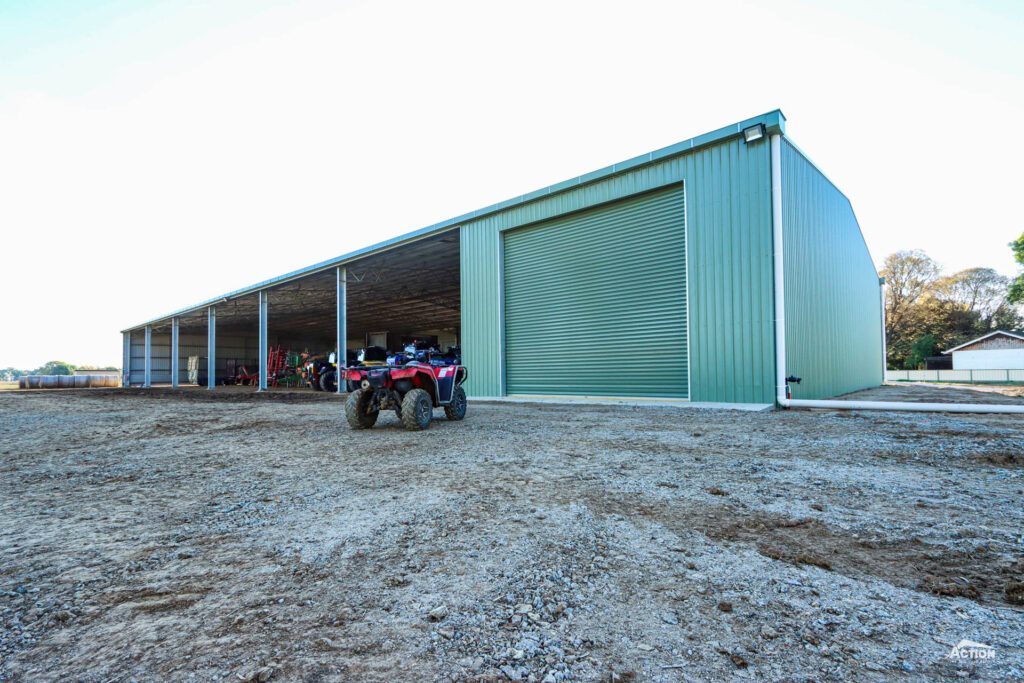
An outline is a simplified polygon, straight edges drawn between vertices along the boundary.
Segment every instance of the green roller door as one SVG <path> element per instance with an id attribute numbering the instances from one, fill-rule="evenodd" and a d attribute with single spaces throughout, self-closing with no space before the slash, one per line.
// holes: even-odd
<path id="1" fill-rule="evenodd" d="M 686 291 L 685 202 L 681 185 L 504 233 L 504 285 L 506 373 L 506 394 L 521 394 L 688 398 L 687 307 Z"/>

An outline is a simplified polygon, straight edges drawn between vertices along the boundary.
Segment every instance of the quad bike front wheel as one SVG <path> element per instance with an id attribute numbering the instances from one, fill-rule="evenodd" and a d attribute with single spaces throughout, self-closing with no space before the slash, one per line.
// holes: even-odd
<path id="1" fill-rule="evenodd" d="M 444 406 L 445 415 L 448 420 L 462 420 L 465 416 L 467 408 L 467 397 L 464 389 L 461 385 L 456 387 L 453 393 L 450 404 Z"/>
<path id="2" fill-rule="evenodd" d="M 401 420 L 406 430 L 417 431 L 425 429 L 429 426 L 432 417 L 433 403 L 429 394 L 424 389 L 414 388 L 407 392 L 404 396 L 401 407 Z"/>
<path id="3" fill-rule="evenodd" d="M 352 429 L 367 429 L 373 427 L 377 420 L 379 414 L 378 410 L 368 411 L 374 394 L 373 389 L 362 389 L 349 394 L 345 406 L 346 419 Z"/>

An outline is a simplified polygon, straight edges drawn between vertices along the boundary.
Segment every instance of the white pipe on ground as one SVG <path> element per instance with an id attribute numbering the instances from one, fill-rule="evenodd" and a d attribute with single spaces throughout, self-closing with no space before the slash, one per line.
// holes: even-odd
<path id="1" fill-rule="evenodd" d="M 921 412 L 988 413 L 1024 414 L 1024 405 L 944 403 L 919 403 L 880 401 L 860 401 L 792 399 L 787 396 L 786 367 L 783 227 L 782 218 L 781 134 L 772 134 L 770 138 L 773 245 L 775 336 L 776 364 L 776 402 L 783 407 L 859 410 L 875 410 Z"/>
<path id="2" fill-rule="evenodd" d="M 831 409 L 900 411 L 921 412 L 982 413 L 1009 413 L 1024 414 L 1024 405 L 992 404 L 934 403 L 922 403 L 879 401 L 814 400 L 798 399 L 787 399 L 779 402 L 785 407 L 793 407 Z"/>

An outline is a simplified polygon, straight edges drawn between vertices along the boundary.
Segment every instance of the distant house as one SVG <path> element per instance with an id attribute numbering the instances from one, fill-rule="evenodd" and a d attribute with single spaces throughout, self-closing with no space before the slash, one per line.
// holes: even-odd
<path id="1" fill-rule="evenodd" d="M 1024 369 L 1024 335 L 1003 331 L 995 331 L 944 352 L 945 355 L 952 355 L 953 370 L 970 369 Z"/>

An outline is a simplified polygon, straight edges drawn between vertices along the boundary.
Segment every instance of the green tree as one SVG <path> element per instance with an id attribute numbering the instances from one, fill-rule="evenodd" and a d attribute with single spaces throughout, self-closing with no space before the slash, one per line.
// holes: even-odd
<path id="1" fill-rule="evenodd" d="M 1009 286 L 1008 301 L 1013 304 L 1024 304 L 1024 272 L 1021 272 Z M 1009 244 L 1013 252 L 1016 261 L 1024 267 L 1024 232 L 1017 239 Z"/>
<path id="2" fill-rule="evenodd" d="M 999 330 L 1012 331 L 1020 331 L 1024 330 L 1024 321 L 1018 308 L 1014 306 L 1007 299 L 1007 304 L 995 312 L 990 321 L 990 327 L 989 331 Z"/>
<path id="3" fill-rule="evenodd" d="M 909 370 L 922 369 L 927 358 L 934 356 L 938 353 L 938 347 L 933 335 L 927 334 L 918 339 L 912 346 L 908 355 L 904 363 L 904 368 Z"/>
<path id="4" fill-rule="evenodd" d="M 16 380 L 20 377 L 31 374 L 27 371 L 11 367 L 0 370 L 0 380 L 5 381 L 12 381 Z"/>
<path id="5" fill-rule="evenodd" d="M 77 367 L 62 361 L 50 361 L 31 373 L 38 375 L 72 375 Z"/>
<path id="6" fill-rule="evenodd" d="M 886 316 L 887 359 L 889 368 L 914 368 L 923 362 L 922 348 L 917 345 L 924 337 L 930 337 L 939 351 L 953 347 L 997 329 L 1014 330 L 1024 327 L 1021 311 L 1011 302 L 1012 282 L 990 268 L 970 268 L 944 277 L 938 264 L 920 250 L 896 252 L 887 257 L 882 273 L 886 276 L 885 302 Z M 1024 236 L 1022 234 L 1020 255 L 1024 260 Z"/>
<path id="7" fill-rule="evenodd" d="M 985 326 L 981 321 L 978 312 L 969 310 L 957 303 L 940 299 L 930 292 L 909 308 L 901 326 L 887 347 L 889 367 L 893 368 L 916 369 L 926 356 L 920 356 L 921 348 L 916 346 L 923 337 L 930 337 L 936 346 L 935 351 L 951 348 L 980 335 Z M 937 355 L 934 351 L 927 355 Z"/>
<path id="8" fill-rule="evenodd" d="M 987 332 L 987 325 L 982 321 L 979 313 L 968 309 L 960 304 L 929 295 L 922 303 L 920 310 L 921 321 L 917 329 L 922 334 L 932 334 L 939 350 L 952 348 L 981 335 Z"/>
<path id="9" fill-rule="evenodd" d="M 894 369 L 902 367 L 911 346 L 922 334 L 916 328 L 920 322 L 916 309 L 917 305 L 930 291 L 934 282 L 940 277 L 941 267 L 921 250 L 911 250 L 892 253 L 885 260 L 881 274 L 885 279 L 885 310 L 888 365 Z"/>
<path id="10" fill-rule="evenodd" d="M 1007 292 L 1010 282 L 1009 278 L 1001 275 L 991 268 L 971 268 L 940 278 L 934 283 L 933 290 L 938 298 L 956 304 L 969 311 L 975 311 L 987 326 L 996 314 L 996 313 L 1007 306 Z"/>

